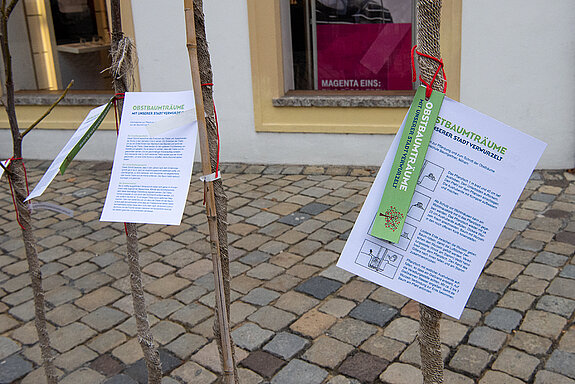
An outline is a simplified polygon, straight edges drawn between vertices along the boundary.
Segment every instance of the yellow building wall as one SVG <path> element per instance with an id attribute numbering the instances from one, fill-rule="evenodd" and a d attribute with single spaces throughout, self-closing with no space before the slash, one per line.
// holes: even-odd
<path id="1" fill-rule="evenodd" d="M 51 32 L 46 22 L 48 15 L 43 0 L 25 0 L 29 28 L 32 28 L 31 41 L 36 66 L 44 69 L 37 72 L 41 87 L 47 89 L 56 87 L 56 65 L 53 60 L 46 60 L 46 54 L 52 55 L 54 44 L 50 40 Z M 76 129 L 91 110 L 98 105 L 59 105 L 38 125 L 37 129 Z M 37 120 L 49 107 L 45 105 L 21 105 L 16 107 L 16 111 L 20 129 L 24 130 Z M 134 28 L 131 5 L 131 1 L 121 1 L 123 30 L 126 35 L 134 38 Z M 114 111 L 111 109 L 99 130 L 116 130 Z M 0 113 L 0 129 L 10 129 L 6 113 Z M 136 66 L 135 71 L 135 90 L 139 90 L 139 74 Z M 18 70 L 17 66 L 13 66 L 14 71 Z M 107 6 L 110 6 L 109 0 L 107 0 Z"/>

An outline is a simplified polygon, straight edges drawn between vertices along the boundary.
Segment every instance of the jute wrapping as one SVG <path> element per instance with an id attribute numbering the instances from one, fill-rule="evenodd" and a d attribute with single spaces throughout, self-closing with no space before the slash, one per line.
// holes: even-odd
<path id="1" fill-rule="evenodd" d="M 137 227 L 135 223 L 125 223 L 127 247 L 126 255 L 130 274 L 130 282 L 134 313 L 138 334 L 138 340 L 142 350 L 147 367 L 149 384 L 160 384 L 162 380 L 162 373 L 159 353 L 155 345 L 148 320 L 142 280 L 141 268 L 139 260 L 139 247 Z M 135 49 L 131 39 L 125 36 L 121 29 L 119 0 L 111 0 L 113 30 L 112 34 L 111 55 L 112 65 L 110 69 L 112 76 L 113 86 L 116 93 L 123 93 L 129 91 L 132 84 L 135 60 Z M 117 106 L 120 116 L 123 108 L 123 99 L 116 99 Z"/>
<path id="2" fill-rule="evenodd" d="M 436 384 L 443 383 L 443 362 L 441 352 L 440 329 L 441 312 L 420 303 L 420 326 L 417 338 L 420 346 L 423 379 L 425 384 Z M 417 7 L 417 51 L 439 59 L 441 55 L 440 50 L 440 19 L 442 0 L 418 0 Z M 439 63 L 431 59 L 418 55 L 418 64 L 422 79 L 429 84 L 438 68 Z M 432 85 L 433 89 L 442 92 L 444 85 L 443 76 L 437 75 Z"/>
<path id="3" fill-rule="evenodd" d="M 213 77 L 210 56 L 206 36 L 202 0 L 194 0 L 194 20 L 197 46 L 198 62 L 200 73 L 200 80 L 203 85 L 202 92 L 206 121 L 211 167 L 215 171 L 218 161 L 218 129 L 216 123 L 212 87 Z M 230 314 L 230 283 L 229 260 L 227 233 L 227 197 L 223 188 L 222 179 L 219 179 L 213 182 L 214 191 L 216 202 L 216 217 L 218 232 L 218 237 L 224 289 L 226 313 Z M 216 313 L 214 325 L 215 340 L 218 340 L 218 346 L 220 358 L 223 357 L 220 333 L 218 322 L 219 313 Z M 235 351 L 232 347 L 233 376 L 238 384 L 238 376 L 235 361 Z M 225 320 L 229 324 L 229 316 Z M 221 365 L 225 367 L 223 360 Z M 217 254 L 212 251 L 212 255 Z"/>

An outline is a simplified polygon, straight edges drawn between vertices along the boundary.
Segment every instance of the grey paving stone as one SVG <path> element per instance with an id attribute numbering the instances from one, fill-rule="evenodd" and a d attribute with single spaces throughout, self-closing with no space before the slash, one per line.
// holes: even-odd
<path id="1" fill-rule="evenodd" d="M 18 355 L 13 355 L 1 360 L 0 361 L 0 383 L 12 383 L 21 378 L 33 370 L 33 365 L 28 361 L 24 359 Z"/>
<path id="2" fill-rule="evenodd" d="M 572 315 L 575 310 L 575 301 L 568 299 L 556 296 L 546 295 L 541 297 L 536 305 L 536 309 L 556 313 L 563 316 L 568 318 Z"/>
<path id="3" fill-rule="evenodd" d="M 377 332 L 377 328 L 374 326 L 358 320 L 354 319 L 345 318 L 334 325 L 328 330 L 327 335 L 357 347 L 371 336 Z"/>
<path id="4" fill-rule="evenodd" d="M 128 315 L 118 310 L 108 307 L 101 307 L 96 310 L 83 317 L 81 321 L 89 326 L 94 329 L 99 331 L 103 331 L 108 329 L 120 323 L 128 317 Z"/>
<path id="5" fill-rule="evenodd" d="M 383 383 L 387 383 L 396 384 L 400 384 L 423 383 L 423 377 L 420 369 L 413 366 L 409 364 L 397 363 L 393 363 L 379 376 Z"/>
<path id="6" fill-rule="evenodd" d="M 521 313 L 509 309 L 503 308 L 496 308 L 485 318 L 485 324 L 493 328 L 508 332 L 510 332 L 517 327 L 520 323 L 522 319 Z"/>
<path id="7" fill-rule="evenodd" d="M 551 283 L 547 290 L 548 293 L 553 294 L 571 299 L 575 299 L 575 280 L 571 279 L 563 278 L 555 278 Z"/>
<path id="8" fill-rule="evenodd" d="M 144 384 L 148 383 L 148 374 L 146 366 L 144 359 L 141 359 L 136 362 L 128 366 L 123 372 L 134 379 L 139 383 Z M 167 374 L 182 364 L 182 360 L 168 352 L 163 349 L 159 349 L 159 353 L 161 365 L 162 372 L 165 376 Z"/>
<path id="9" fill-rule="evenodd" d="M 326 278 L 338 281 L 342 283 L 346 283 L 354 277 L 355 275 L 340 268 L 335 265 L 332 265 L 320 273 L 320 276 L 326 277 Z"/>
<path id="10" fill-rule="evenodd" d="M 271 353 L 280 357 L 285 360 L 289 360 L 298 353 L 302 350 L 309 344 L 308 340 L 299 336 L 286 332 L 281 332 L 276 334 L 274 338 L 268 343 L 264 346 L 263 350 Z"/>
<path id="11" fill-rule="evenodd" d="M 116 254 L 109 252 L 95 257 L 91 259 L 91 261 L 101 267 L 104 267 L 110 265 L 119 260 L 119 258 Z"/>
<path id="12" fill-rule="evenodd" d="M 289 312 L 287 312 L 272 306 L 266 306 L 262 307 L 252 314 L 248 316 L 248 320 L 252 321 L 265 328 L 270 329 L 274 331 L 278 331 L 283 328 L 289 325 L 296 317 L 296 316 Z"/>
<path id="13" fill-rule="evenodd" d="M 166 299 L 154 303 L 148 306 L 148 311 L 153 314 L 158 318 L 163 319 L 169 316 L 169 315 L 183 307 L 183 304 L 176 300 L 172 299 Z"/>
<path id="14" fill-rule="evenodd" d="M 21 347 L 18 344 L 8 337 L 0 336 L 0 360 L 4 359 L 9 356 L 19 351 L 20 351 Z"/>
<path id="15" fill-rule="evenodd" d="M 479 376 L 480 374 L 491 360 L 491 356 L 488 352 L 481 349 L 465 345 L 461 345 L 449 363 L 450 367 L 469 373 L 475 376 Z"/>
<path id="16" fill-rule="evenodd" d="M 129 376 L 125 374 L 120 374 L 111 377 L 102 383 L 105 384 L 139 384 L 138 382 Z"/>
<path id="17" fill-rule="evenodd" d="M 570 379 L 562 375 L 552 372 L 545 370 L 541 370 L 536 373 L 534 384 L 575 384 L 575 380 Z"/>
<path id="18" fill-rule="evenodd" d="M 512 244 L 513 247 L 529 251 L 537 252 L 542 250 L 545 244 L 543 241 L 535 240 L 522 237 L 517 238 Z"/>
<path id="19" fill-rule="evenodd" d="M 570 353 L 558 350 L 555 350 L 547 362 L 545 366 L 546 369 L 551 371 L 556 372 L 571 378 L 575 380 L 575 354 Z"/>
<path id="20" fill-rule="evenodd" d="M 252 351 L 258 348 L 262 345 L 273 336 L 274 333 L 270 330 L 264 329 L 253 323 L 246 323 L 232 332 L 232 337 L 237 346 L 241 348 L 246 349 Z"/>
<path id="21" fill-rule="evenodd" d="M 342 285 L 341 283 L 321 276 L 317 276 L 309 279 L 301 284 L 295 288 L 296 291 L 310 295 L 320 300 L 322 300 L 339 289 Z"/>
<path id="22" fill-rule="evenodd" d="M 518 377 L 525 381 L 529 380 L 540 362 L 538 358 L 512 348 L 505 348 L 499 355 L 492 366 L 493 369 L 505 372 L 515 377 Z"/>
<path id="23" fill-rule="evenodd" d="M 517 231 L 521 231 L 526 230 L 530 223 L 528 220 L 524 220 L 511 217 L 507 222 L 505 226 L 505 227 L 513 229 Z"/>
<path id="24" fill-rule="evenodd" d="M 281 174 L 284 168 L 284 166 L 278 165 L 272 165 L 270 166 L 266 166 L 262 173 L 265 175 L 272 175 Z"/>
<path id="25" fill-rule="evenodd" d="M 79 323 L 72 323 L 72 324 L 59 328 L 50 335 L 52 346 L 54 348 L 59 352 L 63 353 L 84 342 L 96 335 L 95 331 L 83 324 Z"/>
<path id="26" fill-rule="evenodd" d="M 534 260 L 539 263 L 540 263 L 556 267 L 560 267 L 564 265 L 568 261 L 568 257 L 554 253 L 545 251 L 544 252 L 540 252 Z"/>
<path id="27" fill-rule="evenodd" d="M 247 264 L 253 266 L 269 260 L 271 256 L 270 254 L 264 252 L 258 251 L 254 251 L 247 254 L 241 258 L 239 259 L 242 263 Z"/>
<path id="28" fill-rule="evenodd" d="M 178 338 L 169 344 L 164 347 L 178 357 L 182 359 L 187 359 L 195 352 L 208 343 L 208 340 L 202 336 L 190 333 L 187 333 L 182 335 Z"/>
<path id="29" fill-rule="evenodd" d="M 264 288 L 259 287 L 252 290 L 246 295 L 242 299 L 242 301 L 252 304 L 263 306 L 268 304 L 278 298 L 280 294 L 274 291 Z"/>
<path id="30" fill-rule="evenodd" d="M 523 274 L 532 276 L 537 278 L 546 280 L 550 280 L 554 278 L 558 272 L 557 268 L 542 264 L 536 263 L 532 263 L 527 266 L 523 272 Z"/>
<path id="31" fill-rule="evenodd" d="M 317 215 L 330 208 L 330 206 L 325 204 L 315 202 L 306 205 L 302 207 L 299 211 L 300 212 L 312 215 L 313 216 Z"/>
<path id="32" fill-rule="evenodd" d="M 499 299 L 499 295 L 493 292 L 481 289 L 475 288 L 472 292 L 468 300 L 466 307 L 477 310 L 484 313 L 494 306 Z"/>
<path id="33" fill-rule="evenodd" d="M 562 269 L 560 273 L 560 277 L 570 278 L 571 279 L 575 279 L 575 265 L 567 265 Z"/>
<path id="34" fill-rule="evenodd" d="M 172 314 L 170 317 L 171 320 L 177 321 L 189 327 L 192 327 L 199 323 L 207 318 L 212 315 L 212 310 L 205 306 L 200 304 L 195 303 L 191 303 L 185 307 L 180 309 Z"/>
<path id="35" fill-rule="evenodd" d="M 502 347 L 506 340 L 508 334 L 488 327 L 482 326 L 474 329 L 471 333 L 469 337 L 468 344 L 479 347 L 494 352 L 498 351 Z"/>
<path id="36" fill-rule="evenodd" d="M 395 308 L 382 304 L 373 301 L 368 299 L 364 301 L 351 311 L 349 315 L 354 318 L 360 320 L 364 321 L 381 326 L 385 325 L 399 312 Z"/>
<path id="37" fill-rule="evenodd" d="M 526 315 L 521 325 L 520 329 L 529 332 L 550 338 L 556 338 L 560 335 L 566 324 L 566 319 L 558 315 L 544 311 L 534 310 L 529 310 Z"/>
<path id="38" fill-rule="evenodd" d="M 214 289 L 214 280 L 213 273 L 209 273 L 199 278 L 195 281 L 195 284 L 204 288 L 208 290 L 209 291 L 213 291 Z"/>
<path id="39" fill-rule="evenodd" d="M 532 305 L 536 298 L 536 297 L 530 294 L 523 292 L 512 290 L 508 290 L 504 295 L 498 302 L 498 306 L 506 308 L 513 309 L 523 312 L 529 309 Z"/>
<path id="40" fill-rule="evenodd" d="M 545 193 L 539 192 L 535 192 L 529 197 L 532 199 L 536 201 L 540 201 L 548 203 L 551 203 L 556 197 L 556 195 Z"/>
<path id="41" fill-rule="evenodd" d="M 509 343 L 509 345 L 514 347 L 525 351 L 530 354 L 535 355 L 540 355 L 546 353 L 552 345 L 552 341 L 547 338 L 535 335 L 531 333 L 527 332 L 517 331 Z"/>
<path id="42" fill-rule="evenodd" d="M 255 225 L 259 227 L 263 227 L 268 225 L 275 221 L 280 217 L 279 215 L 268 212 L 261 212 L 245 220 L 246 223 Z"/>
<path id="43" fill-rule="evenodd" d="M 93 370 L 88 368 L 83 367 L 73 372 L 61 380 L 60 383 L 65 384 L 98 384 L 105 380 L 105 376 L 104 376 Z"/>
<path id="44" fill-rule="evenodd" d="M 301 212 L 295 212 L 290 214 L 279 219 L 278 222 L 289 225 L 294 226 L 301 224 L 310 218 L 312 217 L 310 216 L 312 215 Z"/>
<path id="45" fill-rule="evenodd" d="M 327 371 L 314 365 L 310 364 L 298 359 L 292 360 L 271 379 L 271 384 L 302 384 L 302 379 L 305 378 L 305 384 L 321 384 L 328 374 Z"/>

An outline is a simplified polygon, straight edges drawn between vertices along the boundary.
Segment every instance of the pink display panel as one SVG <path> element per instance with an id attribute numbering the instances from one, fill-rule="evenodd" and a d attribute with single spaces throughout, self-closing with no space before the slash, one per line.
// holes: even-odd
<path id="1" fill-rule="evenodd" d="M 317 25 L 318 90 L 412 90 L 411 73 L 411 31 L 412 25 L 408 23 L 388 23 L 384 24 L 323 24 Z"/>

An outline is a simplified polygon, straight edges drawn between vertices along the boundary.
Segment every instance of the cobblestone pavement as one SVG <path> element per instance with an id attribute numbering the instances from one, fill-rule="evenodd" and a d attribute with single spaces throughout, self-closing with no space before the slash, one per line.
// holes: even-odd
<path id="1" fill-rule="evenodd" d="M 418 346 L 415 340 L 418 324 L 418 303 L 340 270 L 334 265 L 374 178 L 375 169 L 337 167 L 267 166 L 223 165 L 229 204 L 229 236 L 232 282 L 231 317 L 241 384 L 270 382 L 274 384 L 421 383 Z M 575 383 L 575 258 L 575 177 L 567 172 L 549 171 L 534 173 L 503 232 L 460 321 L 444 316 L 441 328 L 447 383 Z M 55 362 L 63 384 L 121 383 L 145 383 L 146 374 L 132 316 L 127 264 L 124 260 L 125 238 L 122 224 L 98 221 L 109 178 L 110 163 L 76 162 L 64 176 L 59 176 L 40 200 L 54 202 L 75 211 L 74 218 L 42 209 L 34 214 L 48 308 L 49 332 L 57 355 Z M 206 219 L 202 202 L 202 185 L 194 180 L 181 226 L 140 225 L 139 229 L 145 288 L 153 334 L 159 346 L 165 374 L 164 383 L 215 383 L 220 366 L 212 329 L 214 298 Z M 16 222 L 8 187 L 3 179 L 0 200 L 0 383 L 44 383 L 33 318 L 32 294 L 19 227 Z M 31 185 L 35 184 L 49 163 L 32 160 L 27 164 Z"/>

